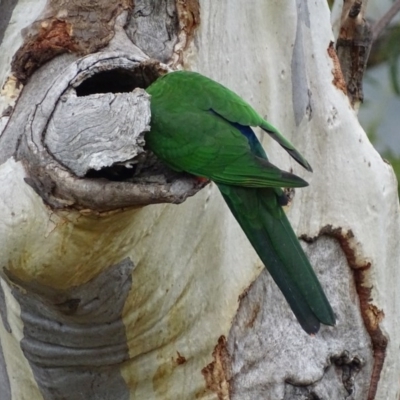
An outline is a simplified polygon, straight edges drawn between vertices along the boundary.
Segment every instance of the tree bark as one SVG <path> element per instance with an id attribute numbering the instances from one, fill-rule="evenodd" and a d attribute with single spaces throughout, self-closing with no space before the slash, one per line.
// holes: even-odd
<path id="1" fill-rule="evenodd" d="M 92 2 L 14 1 L 2 3 L 0 30 L 0 216 L 0 312 L 0 400 L 167 399 L 389 399 L 398 397 L 399 343 L 399 222 L 397 183 L 391 168 L 371 146 L 343 89 L 343 78 L 334 48 L 328 5 L 323 2 L 240 1 L 218 2 L 187 0 Z M 287 211 L 337 315 L 336 327 L 323 327 L 313 338 L 302 331 L 283 298 L 223 202 L 215 186 L 169 171 L 144 150 L 143 136 L 151 123 L 146 86 L 172 67 L 199 71 L 236 91 L 285 134 L 307 158 L 315 170 L 312 175 L 300 170 L 277 144 L 261 137 L 272 162 L 307 179 L 310 188 L 297 190 Z"/>

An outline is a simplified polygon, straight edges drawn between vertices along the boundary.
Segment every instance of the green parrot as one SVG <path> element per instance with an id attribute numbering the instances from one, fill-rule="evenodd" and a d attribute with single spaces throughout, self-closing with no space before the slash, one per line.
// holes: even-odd
<path id="1" fill-rule="evenodd" d="M 228 206 L 276 283 L 282 292 L 303 329 L 310 334 L 318 332 L 321 323 L 328 325 L 335 325 L 335 316 L 319 282 L 282 208 L 288 201 L 281 187 L 303 187 L 309 184 L 297 176 L 279 169 L 269 162 L 266 154 L 251 127 L 259 127 L 269 134 L 299 163 L 308 170 L 313 171 L 308 163 L 292 144 L 240 97 L 220 84 L 198 73 L 186 71 L 175 71 L 160 77 L 145 90 L 151 95 L 151 128 L 145 137 L 146 145 L 162 162 L 175 171 L 189 173 L 215 182 Z"/>

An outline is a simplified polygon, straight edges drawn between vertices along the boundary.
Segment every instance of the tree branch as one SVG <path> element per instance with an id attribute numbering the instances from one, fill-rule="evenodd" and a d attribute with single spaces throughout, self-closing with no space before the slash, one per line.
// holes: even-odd
<path id="1" fill-rule="evenodd" d="M 372 29 L 373 37 L 373 41 L 375 41 L 380 35 L 384 29 L 388 26 L 391 21 L 400 10 L 400 0 L 396 0 L 396 1 L 383 17 L 374 24 Z"/>

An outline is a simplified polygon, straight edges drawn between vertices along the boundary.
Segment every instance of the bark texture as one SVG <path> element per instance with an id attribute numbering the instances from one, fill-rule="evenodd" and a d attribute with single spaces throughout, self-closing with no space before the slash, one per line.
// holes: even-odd
<path id="1" fill-rule="evenodd" d="M 365 12 L 367 5 L 367 0 L 349 0 L 344 2 L 341 15 L 339 32 L 336 45 L 336 48 L 346 84 L 348 96 L 353 106 L 358 107 L 363 100 L 363 95 L 362 82 L 369 55 L 370 49 L 372 44 L 373 36 L 371 28 L 365 18 Z"/>

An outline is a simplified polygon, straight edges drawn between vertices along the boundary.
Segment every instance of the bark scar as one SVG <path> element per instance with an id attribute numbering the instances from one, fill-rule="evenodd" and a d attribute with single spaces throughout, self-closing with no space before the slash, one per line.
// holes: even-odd
<path id="1" fill-rule="evenodd" d="M 351 242 L 355 237 L 352 230 L 345 230 L 341 228 L 335 228 L 331 225 L 327 225 L 321 229 L 318 237 L 325 235 L 336 239 L 339 243 L 346 257 L 349 266 L 353 274 L 356 290 L 359 298 L 361 314 L 367 331 L 371 339 L 373 350 L 374 365 L 373 366 L 369 390 L 367 400 L 371 400 L 375 399 L 378 385 L 386 354 L 388 339 L 383 333 L 380 327 L 380 323 L 385 317 L 384 312 L 371 303 L 372 299 L 371 295 L 372 287 L 366 286 L 367 271 L 371 268 L 371 263 L 367 262 L 363 264 L 357 262 L 355 251 L 351 246 Z M 300 237 L 307 242 L 312 242 L 317 238 Z"/>
<path id="2" fill-rule="evenodd" d="M 332 42 L 331 41 L 327 50 L 329 57 L 332 59 L 333 63 L 333 68 L 332 70 L 333 78 L 332 82 L 334 86 L 343 91 L 344 94 L 347 95 L 347 90 L 346 83 L 343 76 L 341 68 L 339 59 L 337 55 L 336 51 L 334 47 L 334 43 Z"/>
<path id="3" fill-rule="evenodd" d="M 178 41 L 174 47 L 174 53 L 171 64 L 173 66 L 184 65 L 184 53 L 189 47 L 193 40 L 196 30 L 200 24 L 200 6 L 198 0 L 177 0 L 176 4 L 179 22 L 179 28 Z"/>
<path id="4" fill-rule="evenodd" d="M 205 379 L 207 389 L 217 394 L 219 400 L 229 400 L 230 396 L 230 388 L 229 381 L 231 373 L 230 370 L 230 356 L 228 350 L 225 336 L 220 336 L 212 354 L 214 361 L 203 368 L 201 372 Z"/>
<path id="5" fill-rule="evenodd" d="M 130 11 L 133 7 L 132 0 L 120 0 L 113 2 L 103 0 L 94 2 L 90 0 L 74 1 L 67 2 L 58 0 L 51 0 L 41 16 L 23 31 L 24 42 L 14 56 L 12 63 L 12 70 L 21 83 L 25 83 L 32 74 L 41 66 L 58 55 L 68 52 L 72 52 L 82 55 L 93 53 L 106 46 L 114 35 L 116 17 L 126 10 Z"/>
<path id="6" fill-rule="evenodd" d="M 69 23 L 55 19 L 55 20 L 42 22 L 38 34 L 25 42 L 15 55 L 12 64 L 12 69 L 19 81 L 25 82 L 29 76 L 42 65 L 53 58 L 57 55 L 67 52 L 72 52 L 77 50 L 77 46 L 71 36 L 72 32 L 72 27 Z"/>

